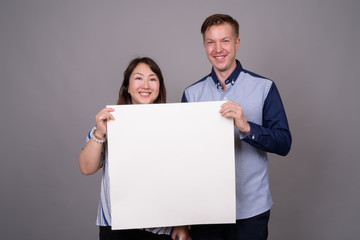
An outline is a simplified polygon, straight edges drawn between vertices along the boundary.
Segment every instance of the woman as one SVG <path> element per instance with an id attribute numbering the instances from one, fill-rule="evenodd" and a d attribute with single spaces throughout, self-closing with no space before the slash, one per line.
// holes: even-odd
<path id="1" fill-rule="evenodd" d="M 120 230 L 111 230 L 110 198 L 109 193 L 109 178 L 108 173 L 106 140 L 107 120 L 115 120 L 111 113 L 115 110 L 111 108 L 103 108 L 96 116 L 96 126 L 92 129 L 88 135 L 86 145 L 79 155 L 79 162 L 80 170 L 83 174 L 88 175 L 94 174 L 101 168 L 103 168 L 103 173 L 101 187 L 101 194 L 99 203 L 97 220 L 96 222 L 100 229 L 99 235 L 101 240 L 108 239 L 132 239 L 136 240 L 145 239 L 174 239 L 185 240 L 189 234 L 187 228 L 182 226 L 173 228 L 169 227 L 165 227 L 148 229 Z M 144 57 L 142 58 L 136 58 L 131 61 L 124 73 L 124 79 L 120 89 L 117 104 L 141 104 L 166 103 L 166 92 L 162 74 L 160 68 L 151 58 Z"/>

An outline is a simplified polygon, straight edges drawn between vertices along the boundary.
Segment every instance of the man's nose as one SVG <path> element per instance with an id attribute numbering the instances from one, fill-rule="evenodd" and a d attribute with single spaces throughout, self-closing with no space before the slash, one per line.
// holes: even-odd
<path id="1" fill-rule="evenodd" d="M 215 46 L 215 51 L 217 52 L 221 52 L 222 48 L 222 47 L 220 43 L 216 43 Z"/>

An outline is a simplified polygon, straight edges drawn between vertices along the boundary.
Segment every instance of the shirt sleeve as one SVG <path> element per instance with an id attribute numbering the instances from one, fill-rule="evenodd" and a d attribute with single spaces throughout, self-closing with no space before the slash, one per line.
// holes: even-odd
<path id="1" fill-rule="evenodd" d="M 264 151 L 278 154 L 284 156 L 288 154 L 291 147 L 292 139 L 286 115 L 284 107 L 279 93 L 275 83 L 273 83 L 266 98 L 264 103 L 263 112 L 263 124 L 261 125 L 249 122 L 250 128 L 250 133 L 245 136 L 240 133 L 240 137 L 246 142 L 255 147 Z"/>

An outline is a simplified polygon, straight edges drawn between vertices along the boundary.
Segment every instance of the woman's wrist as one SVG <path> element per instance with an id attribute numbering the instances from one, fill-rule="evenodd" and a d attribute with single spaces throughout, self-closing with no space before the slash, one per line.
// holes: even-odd
<path id="1" fill-rule="evenodd" d="M 99 133 L 96 128 L 94 131 L 94 136 L 99 139 L 104 140 L 105 140 L 106 136 L 106 134 L 102 134 L 100 133 L 99 135 Z"/>
<path id="2" fill-rule="evenodd" d="M 96 133 L 96 129 L 93 129 L 90 133 L 90 137 L 95 141 L 99 143 L 104 143 L 106 139 L 104 134 L 102 137 L 98 136 L 97 131 Z"/>

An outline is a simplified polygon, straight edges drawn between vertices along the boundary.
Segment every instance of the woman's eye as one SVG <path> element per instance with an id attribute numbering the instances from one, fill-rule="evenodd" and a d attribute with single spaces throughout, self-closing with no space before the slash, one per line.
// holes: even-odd
<path id="1" fill-rule="evenodd" d="M 150 81 L 157 81 L 157 79 L 155 78 L 151 78 Z"/>
<path id="2" fill-rule="evenodd" d="M 140 77 L 136 77 L 135 80 L 141 80 L 141 78 Z"/>

